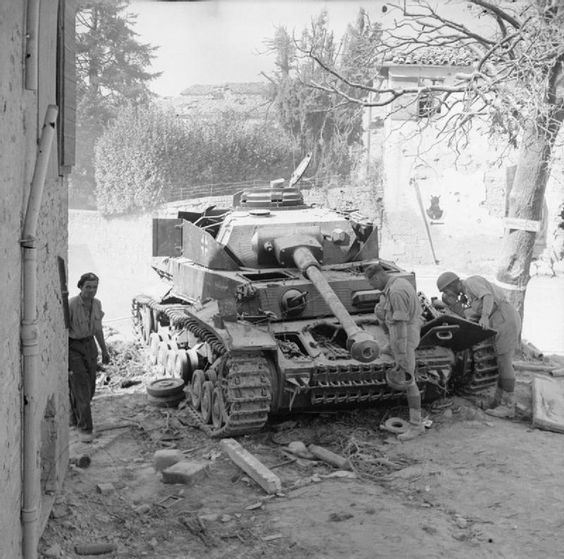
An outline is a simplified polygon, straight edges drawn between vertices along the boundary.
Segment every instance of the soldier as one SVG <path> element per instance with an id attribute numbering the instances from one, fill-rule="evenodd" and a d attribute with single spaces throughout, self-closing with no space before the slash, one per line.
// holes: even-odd
<path id="1" fill-rule="evenodd" d="M 95 389 L 98 350 L 96 344 L 97 340 L 102 353 L 102 361 L 105 365 L 111 360 L 106 347 L 102 327 L 102 319 L 104 315 L 100 301 L 95 298 L 98 287 L 99 277 L 92 273 L 85 273 L 80 278 L 77 285 L 81 293 L 69 300 L 69 378 L 71 409 L 71 424 L 78 427 L 81 441 L 90 443 L 93 439 L 93 426 L 91 410 L 91 401 L 94 395 Z"/>
<path id="2" fill-rule="evenodd" d="M 484 328 L 491 328 L 497 331 L 494 343 L 499 374 L 497 387 L 493 399 L 484 405 L 487 414 L 497 417 L 510 418 L 515 417 L 515 374 L 512 363 L 513 355 L 519 342 L 521 327 L 521 319 L 519 313 L 507 300 L 502 290 L 481 276 L 475 275 L 462 280 L 452 272 L 444 272 L 437 278 L 437 287 L 443 294 L 443 301 L 450 307 L 449 303 L 463 303 L 465 307 L 464 313 L 467 317 L 476 321 Z"/>
<path id="3" fill-rule="evenodd" d="M 419 389 L 415 381 L 415 371 L 416 365 L 415 350 L 419 343 L 422 320 L 420 303 L 414 287 L 407 279 L 390 276 L 386 271 L 380 263 L 369 265 L 364 272 L 368 280 L 373 287 L 383 292 L 382 296 L 375 309 L 375 315 L 387 325 L 390 341 L 390 349 L 396 363 L 396 370 L 391 374 L 387 376 L 388 383 L 394 388 L 406 390 L 409 409 L 409 428 L 407 432 L 398 435 L 398 439 L 404 441 L 413 439 L 425 431 L 421 415 L 421 398 Z"/>

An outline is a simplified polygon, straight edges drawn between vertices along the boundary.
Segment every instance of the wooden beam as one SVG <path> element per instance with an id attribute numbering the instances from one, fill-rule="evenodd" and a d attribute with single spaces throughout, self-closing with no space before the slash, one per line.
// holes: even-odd
<path id="1" fill-rule="evenodd" d="M 560 379 L 555 379 L 548 377 L 537 377 L 533 379 L 532 396 L 532 422 L 533 426 L 544 429 L 561 433 L 564 433 L 564 382 Z"/>
<path id="2" fill-rule="evenodd" d="M 224 439 L 220 442 L 220 446 L 234 463 L 239 467 L 257 483 L 269 494 L 279 493 L 281 490 L 281 482 L 280 478 L 265 466 L 254 456 L 242 447 L 238 442 L 233 439 Z"/>

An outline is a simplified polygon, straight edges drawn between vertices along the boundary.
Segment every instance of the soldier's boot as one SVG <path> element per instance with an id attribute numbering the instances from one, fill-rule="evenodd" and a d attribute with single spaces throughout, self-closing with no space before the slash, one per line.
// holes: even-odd
<path id="1" fill-rule="evenodd" d="M 501 386 L 497 385 L 494 395 L 483 399 L 479 403 L 479 407 L 484 410 L 495 408 L 500 405 L 502 399 L 503 391 Z"/>
<path id="2" fill-rule="evenodd" d="M 425 427 L 422 421 L 421 413 L 421 409 L 414 409 L 410 408 L 409 413 L 409 425 L 408 430 L 404 433 L 402 433 L 397 436 L 398 440 L 403 441 L 408 441 L 414 439 L 419 436 L 425 432 Z"/>
<path id="3" fill-rule="evenodd" d="M 485 413 L 491 416 L 501 418 L 510 418 L 510 419 L 515 417 L 515 393 L 511 392 L 503 391 L 502 396 L 501 403 L 497 406 L 491 409 L 485 410 Z"/>

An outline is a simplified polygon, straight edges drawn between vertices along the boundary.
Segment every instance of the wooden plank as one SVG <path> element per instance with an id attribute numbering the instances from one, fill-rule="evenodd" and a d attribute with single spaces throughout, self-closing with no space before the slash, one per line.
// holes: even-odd
<path id="1" fill-rule="evenodd" d="M 564 380 L 547 377 L 537 377 L 533 379 L 532 394 L 532 422 L 533 426 L 543 429 L 557 432 L 564 433 Z"/>
<path id="2" fill-rule="evenodd" d="M 541 222 L 539 221 L 527 219 L 507 217 L 504 220 L 504 227 L 507 229 L 519 230 L 523 230 L 533 232 L 538 232 L 540 229 Z"/>
<path id="3" fill-rule="evenodd" d="M 264 489 L 267 493 L 273 494 L 281 492 L 281 482 L 280 478 L 265 466 L 254 456 L 242 447 L 238 442 L 233 439 L 223 439 L 220 443 L 220 447 L 225 451 L 232 461 Z"/>

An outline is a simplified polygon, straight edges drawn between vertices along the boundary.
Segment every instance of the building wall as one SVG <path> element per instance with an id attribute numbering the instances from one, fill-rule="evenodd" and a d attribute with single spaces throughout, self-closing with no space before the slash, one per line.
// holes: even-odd
<path id="1" fill-rule="evenodd" d="M 24 403 L 22 385 L 22 348 L 20 342 L 20 327 L 22 307 L 22 250 L 19 244 L 36 156 L 37 144 L 48 104 L 55 103 L 55 81 L 57 17 L 56 3 L 41 3 L 39 47 L 39 86 L 37 92 L 25 89 L 24 74 L 25 44 L 25 3 L 18 0 L 4 0 L 0 5 L 0 110 L 2 114 L 2 132 L 0 140 L 0 303 L 3 319 L 0 323 L 1 390 L 0 395 L 0 545 L 0 557 L 14 559 L 21 557 L 22 421 Z M 54 140 L 37 231 L 38 277 L 37 304 L 40 363 L 37 382 L 39 396 L 34 407 L 39 442 L 36 457 L 40 472 L 32 487 L 38 497 L 39 533 L 49 514 L 53 494 L 62 484 L 65 472 L 68 441 L 67 345 L 62 312 L 57 263 L 58 255 L 66 259 L 67 245 L 66 189 L 62 178 L 58 177 L 57 146 Z"/>
<path id="2" fill-rule="evenodd" d="M 402 265 L 438 265 L 452 268 L 462 273 L 494 273 L 504 231 L 504 220 L 509 168 L 515 164 L 511 153 L 502 153 L 494 143 L 489 141 L 487 129 L 475 129 L 468 138 L 467 146 L 457 154 L 447 146 L 447 138 L 436 138 L 441 122 L 418 118 L 413 97 L 381 109 L 373 109 L 367 116 L 366 125 L 372 147 L 369 157 L 382 159 L 383 200 L 384 212 L 381 239 L 382 256 L 396 261 Z M 444 66 L 396 65 L 389 68 L 388 79 L 391 86 L 417 86 L 421 80 L 444 79 L 446 84 L 461 67 Z M 557 181 L 551 180 L 547 190 L 547 224 L 556 213 Z M 425 211 L 430 208 L 431 196 L 438 196 L 443 215 L 438 219 L 431 219 Z M 539 255 L 546 245 L 546 233 L 538 235 L 535 256 Z M 426 229 L 426 221 L 430 232 L 431 241 Z M 419 194 L 424 212 L 420 209 Z"/>

